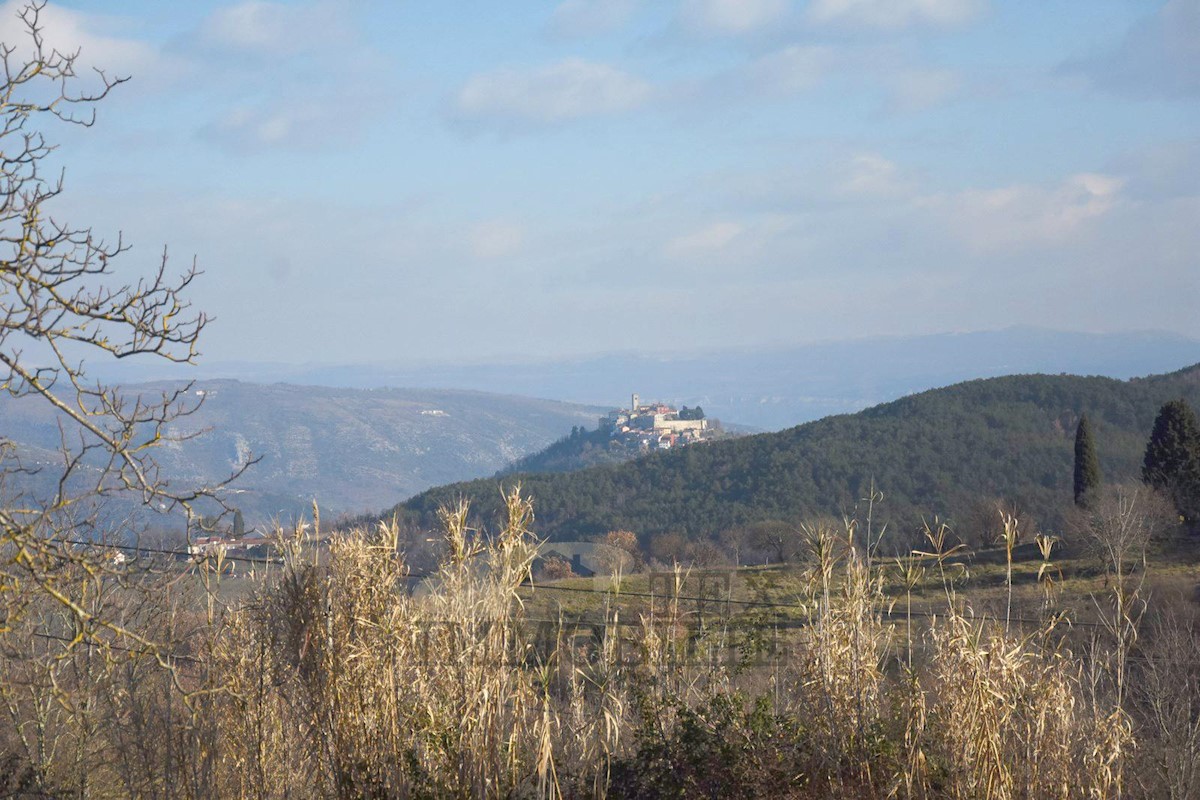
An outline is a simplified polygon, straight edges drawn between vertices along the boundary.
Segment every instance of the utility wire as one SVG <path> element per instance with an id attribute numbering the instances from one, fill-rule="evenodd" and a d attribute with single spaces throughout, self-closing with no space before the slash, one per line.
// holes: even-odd
<path id="1" fill-rule="evenodd" d="M 711 597 L 690 597 L 619 591 L 548 585 L 522 584 L 517 588 L 539 590 L 602 594 L 606 594 L 618 598 L 623 596 L 656 599 L 671 601 L 685 601 L 698 602 L 715 606 L 730 604 L 753 607 L 788 609 L 806 609 L 805 605 L 798 603 L 728 599 Z M 900 611 L 896 610 L 878 612 L 880 616 L 891 621 L 901 621 L 908 617 L 933 618 L 946 615 L 945 613 L 925 610 Z M 1104 627 L 1103 623 L 1085 621 L 1069 622 L 1069 625 L 1081 627 Z M 1042 624 L 1043 620 L 1012 617 L 1010 622 L 1029 624 Z M 981 617 L 980 620 L 988 620 L 999 621 L 999 618 Z"/>
<path id="2" fill-rule="evenodd" d="M 42 632 L 32 632 L 33 636 L 45 639 L 70 643 L 74 642 L 83 643 L 88 643 L 93 646 L 102 647 L 119 651 L 144 655 L 150 655 L 161 656 L 169 660 L 181 661 L 198 664 L 203 663 L 200 659 L 190 656 L 167 653 L 160 653 L 148 648 L 132 648 L 109 642 L 99 643 L 85 639 L 81 640 L 64 636 Z"/>
<path id="3" fill-rule="evenodd" d="M 792 602 L 749 600 L 716 597 L 678 596 L 663 594 L 530 583 L 521 583 L 517 588 L 521 589 L 607 595 L 615 598 L 628 597 L 709 604 L 716 606 L 724 604 L 755 608 L 804 609 L 804 604 Z M 88 547 L 116 549 L 123 551 L 131 551 L 139 555 L 143 553 L 182 556 L 196 561 L 205 557 L 208 553 L 195 553 L 185 550 L 149 547 L 63 538 L 56 538 L 51 541 Z M 915 610 L 910 612 L 889 611 L 881 612 L 882 616 L 892 621 L 909 617 L 931 618 L 939 616 L 938 612 Z M 281 566 L 283 560 L 263 557 L 227 555 L 225 560 Z M 412 571 L 400 577 L 405 580 L 434 578 L 441 573 L 425 571 Z M 1080 621 L 1068 623 L 1078 627 L 1104 627 L 1103 623 Z M 1041 619 L 1013 618 L 1009 621 L 1027 624 L 1040 623 Z"/>

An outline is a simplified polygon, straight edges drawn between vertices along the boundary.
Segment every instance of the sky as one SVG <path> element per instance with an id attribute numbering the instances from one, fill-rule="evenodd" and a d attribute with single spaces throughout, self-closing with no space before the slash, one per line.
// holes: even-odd
<path id="1" fill-rule="evenodd" d="M 119 268 L 131 276 L 155 267 L 164 247 L 179 270 L 195 261 L 204 274 L 189 290 L 194 305 L 215 317 L 200 345 L 206 360 L 347 363 L 540 359 L 618 351 L 657 353 L 780 346 L 835 339 L 1036 326 L 1087 331 L 1162 330 L 1200 336 L 1200 0 L 689 0 L 189 2 L 52 2 L 42 13 L 48 43 L 81 51 L 80 63 L 131 78 L 99 106 L 93 128 L 49 127 L 66 185 L 54 215 L 132 244 Z M 17 1 L 0 4 L 0 40 L 18 42 Z"/>

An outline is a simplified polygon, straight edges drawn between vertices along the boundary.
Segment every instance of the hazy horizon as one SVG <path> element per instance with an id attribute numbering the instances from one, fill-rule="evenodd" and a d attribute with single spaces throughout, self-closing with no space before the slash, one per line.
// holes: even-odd
<path id="1" fill-rule="evenodd" d="M 174 372 L 191 372 L 217 378 L 222 369 L 332 369 L 383 368 L 406 369 L 437 368 L 469 369 L 475 367 L 514 366 L 547 366 L 584 363 L 606 359 L 629 358 L 644 360 L 680 360 L 744 356 L 755 357 L 778 355 L 800 350 L 885 344 L 955 338 L 967 340 L 1013 335 L 1073 336 L 1100 339 L 1118 339 L 1143 338 L 1154 345 L 1168 340 L 1184 346 L 1195 345 L 1200 348 L 1200 337 L 1166 330 L 1142 329 L 1111 331 L 1095 331 L 1032 325 L 1013 325 L 1000 328 L 938 331 L 915 334 L 881 334 L 733 346 L 650 350 L 612 349 L 560 354 L 513 353 L 511 357 L 487 358 L 465 354 L 456 358 L 441 358 L 412 353 L 389 358 L 293 359 L 209 358 L 204 352 L 192 365 L 149 360 L 134 362 L 88 361 L 89 373 L 96 367 L 107 379 L 119 379 L 126 369 L 135 376 L 140 372 L 160 373 L 167 379 Z M 1153 364 L 1152 354 L 1147 350 L 1147 364 Z M 1195 358 L 1200 361 L 1200 349 Z"/>
<path id="2" fill-rule="evenodd" d="M 152 363 L 101 365 L 92 376 L 124 383 L 183 378 L 362 389 L 462 389 L 616 407 L 635 390 L 647 398 L 703 407 L 724 421 L 762 429 L 779 429 L 828 415 L 854 411 L 908 394 L 971 379 L 1030 372 L 1100 375 L 1121 379 L 1171 372 L 1200 362 L 1200 340 L 1167 333 L 1097 334 L 1028 327 L 1012 327 L 997 331 L 902 337 L 874 337 L 799 345 L 780 349 L 731 350 L 674 354 L 625 352 L 557 359 L 457 363 L 453 362 L 288 364 L 283 362 L 207 361 L 185 368 Z"/>

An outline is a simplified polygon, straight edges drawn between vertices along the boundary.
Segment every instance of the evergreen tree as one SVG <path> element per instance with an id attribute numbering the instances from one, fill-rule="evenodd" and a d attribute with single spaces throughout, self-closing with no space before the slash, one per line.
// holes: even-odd
<path id="1" fill-rule="evenodd" d="M 1154 424 L 1144 457 L 1142 476 L 1146 483 L 1166 493 L 1174 502 L 1180 514 L 1190 522 L 1200 521 L 1200 428 L 1195 413 L 1183 399 L 1167 403 L 1160 410 Z"/>
<path id="2" fill-rule="evenodd" d="M 1090 426 L 1087 416 L 1082 414 L 1077 429 L 1075 441 L 1074 482 L 1074 496 L 1075 504 L 1081 507 L 1086 505 L 1088 497 L 1100 487 L 1102 480 L 1097 453 L 1093 440 Z"/>

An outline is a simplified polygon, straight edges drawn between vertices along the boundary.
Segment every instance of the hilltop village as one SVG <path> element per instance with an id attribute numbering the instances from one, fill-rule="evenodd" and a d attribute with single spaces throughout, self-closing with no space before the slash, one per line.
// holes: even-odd
<path id="1" fill-rule="evenodd" d="M 636 447 L 646 450 L 664 450 L 709 439 L 713 433 L 701 407 L 690 409 L 686 406 L 678 410 L 671 406 L 661 403 L 642 404 L 637 393 L 631 396 L 630 408 L 615 410 L 600 419 L 600 430 L 608 435 L 611 439 L 629 447 Z"/>

